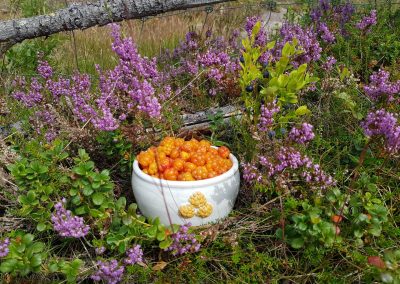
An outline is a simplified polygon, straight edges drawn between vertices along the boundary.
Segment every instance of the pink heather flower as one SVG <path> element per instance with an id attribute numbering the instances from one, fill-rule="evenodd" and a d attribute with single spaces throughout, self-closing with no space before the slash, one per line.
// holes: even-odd
<path id="1" fill-rule="evenodd" d="M 377 24 L 377 11 L 375 10 L 371 10 L 370 14 L 366 16 L 359 22 L 356 25 L 357 28 L 364 32 L 369 32 L 371 27 Z"/>
<path id="2" fill-rule="evenodd" d="M 314 188 L 325 189 L 336 184 L 335 180 L 332 177 L 321 170 L 319 164 L 314 164 L 310 158 L 302 154 L 298 151 L 291 147 L 281 147 L 278 152 L 271 157 L 260 156 L 258 161 L 261 167 L 259 168 L 254 164 L 246 163 L 242 164 L 244 180 L 248 183 L 259 182 L 263 182 L 263 174 L 266 178 L 265 181 L 269 182 L 283 177 L 286 180 L 290 180 L 290 176 L 298 176 L 302 177 L 304 182 Z"/>
<path id="3" fill-rule="evenodd" d="M 257 16 L 247 17 L 246 22 L 245 29 L 249 37 L 252 33 L 252 31 L 254 27 L 257 22 L 261 22 L 261 18 Z M 267 34 L 265 30 L 261 28 L 258 34 L 256 35 L 255 40 L 255 45 L 258 46 L 265 46 L 267 42 L 268 38 L 267 39 Z"/>
<path id="4" fill-rule="evenodd" d="M 263 131 L 264 132 L 269 130 L 273 124 L 274 121 L 273 116 L 280 111 L 280 107 L 274 102 L 270 103 L 267 103 L 265 106 L 264 104 L 261 106 L 260 115 L 258 126 L 259 131 Z"/>
<path id="5" fill-rule="evenodd" d="M 172 241 L 173 241 L 170 247 L 166 248 L 165 251 L 171 251 L 173 256 L 182 255 L 188 253 L 198 252 L 201 246 L 200 244 L 195 237 L 195 234 L 191 233 L 188 232 L 191 225 L 192 224 L 188 223 L 184 225 L 179 226 L 181 227 L 180 228 L 178 232 L 171 235 Z"/>
<path id="6" fill-rule="evenodd" d="M 323 63 L 322 68 L 327 71 L 333 70 L 332 69 L 334 64 L 335 65 L 337 61 L 333 56 L 328 56 L 325 62 Z"/>
<path id="7" fill-rule="evenodd" d="M 99 255 L 103 254 L 106 250 L 107 249 L 103 246 L 95 248 L 95 252 L 98 256 Z"/>
<path id="8" fill-rule="evenodd" d="M 241 166 L 242 166 L 242 170 L 243 178 L 245 182 L 250 184 L 254 182 L 261 182 L 262 180 L 262 176 L 258 169 L 254 164 L 248 163 L 242 163 Z"/>
<path id="9" fill-rule="evenodd" d="M 78 238 L 86 236 L 88 234 L 90 227 L 84 224 L 84 221 L 82 217 L 73 216 L 71 211 L 64 208 L 67 200 L 63 199 L 62 202 L 58 202 L 55 206 L 55 211 L 52 216 L 51 220 L 53 224 L 54 230 L 58 232 L 60 236 Z"/>
<path id="10" fill-rule="evenodd" d="M 125 269 L 124 266 L 120 266 L 117 261 L 118 260 L 113 259 L 113 260 L 106 262 L 108 261 L 98 261 L 97 264 L 97 271 L 93 274 L 92 274 L 90 278 L 95 281 L 97 282 L 99 281 L 103 281 L 108 284 L 116 284 L 122 280 L 123 274 Z"/>
<path id="11" fill-rule="evenodd" d="M 379 71 L 373 73 L 370 77 L 370 84 L 364 86 L 364 90 L 367 95 L 374 101 L 376 101 L 382 98 L 386 99 L 388 102 L 392 102 L 395 98 L 394 96 L 400 94 L 400 79 L 396 82 L 389 82 L 390 73 L 384 70 L 379 69 Z"/>
<path id="12" fill-rule="evenodd" d="M 322 40 L 327 43 L 332 43 L 335 41 L 335 37 L 333 33 L 331 32 L 326 24 L 322 22 L 318 25 L 317 30 L 320 35 Z"/>
<path id="13" fill-rule="evenodd" d="M 9 238 L 4 239 L 1 243 L 0 241 L 0 258 L 3 258 L 7 256 L 9 252 L 9 246 L 10 242 Z"/>
<path id="14" fill-rule="evenodd" d="M 314 139 L 315 135 L 313 132 L 313 127 L 312 125 L 307 123 L 303 123 L 300 128 L 293 127 L 289 133 L 288 138 L 293 141 L 300 144 L 305 144 L 313 139 Z"/>
<path id="15" fill-rule="evenodd" d="M 52 68 L 47 61 L 45 61 L 39 60 L 38 63 L 39 63 L 37 69 L 38 72 L 40 76 L 43 76 L 41 77 L 47 80 L 53 76 L 53 70 Z"/>
<path id="16" fill-rule="evenodd" d="M 295 38 L 298 40 L 298 44 L 299 48 L 304 52 L 297 56 L 296 56 L 292 62 L 292 66 L 296 67 L 304 63 L 308 63 L 310 62 L 319 60 L 321 55 L 322 49 L 317 38 L 317 34 L 312 27 L 306 28 L 301 27 L 300 25 L 292 24 L 286 22 L 282 26 L 280 30 L 281 40 L 277 42 L 275 49 L 276 55 L 279 59 L 283 46 L 288 42 L 292 42 Z"/>
<path id="17" fill-rule="evenodd" d="M 132 265 L 138 262 L 143 262 L 143 252 L 140 245 L 135 245 L 133 248 L 129 249 L 127 253 L 127 257 L 124 261 L 126 265 Z"/>
<path id="18" fill-rule="evenodd" d="M 384 110 L 385 109 L 381 109 L 374 112 L 370 112 L 365 119 L 361 124 L 361 125 L 364 130 L 365 135 L 370 137 L 379 136 L 384 138 L 385 142 L 385 149 L 389 152 L 394 153 L 399 151 L 400 147 L 400 126 L 397 121 L 397 116 Z"/>
<path id="19" fill-rule="evenodd" d="M 275 166 L 275 174 L 283 172 L 286 169 L 290 169 L 294 170 L 299 169 L 304 169 L 301 175 L 305 178 L 305 182 L 310 183 L 314 187 L 325 189 L 335 184 L 334 179 L 321 170 L 319 164 L 314 164 L 310 158 L 302 154 L 293 148 L 289 147 L 282 147 L 278 153 L 276 158 L 278 162 Z"/>
<path id="20" fill-rule="evenodd" d="M 18 90 L 13 92 L 12 95 L 15 99 L 19 101 L 26 107 L 30 108 L 42 103 L 43 98 L 42 91 L 43 87 L 36 78 L 32 78 L 29 90 L 28 92 L 18 91 Z M 24 78 L 23 80 L 14 81 L 14 82 L 17 87 L 19 83 L 25 83 L 25 82 Z"/>

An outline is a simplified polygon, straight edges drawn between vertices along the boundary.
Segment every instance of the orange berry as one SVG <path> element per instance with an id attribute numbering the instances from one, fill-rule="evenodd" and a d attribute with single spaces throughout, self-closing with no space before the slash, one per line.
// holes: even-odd
<path id="1" fill-rule="evenodd" d="M 343 217 L 339 215 L 334 215 L 331 217 L 332 221 L 332 222 L 336 223 L 340 223 L 342 221 Z"/>
<path id="2" fill-rule="evenodd" d="M 175 140 L 175 138 L 167 136 L 167 137 L 164 138 L 160 143 L 161 146 L 174 144 Z"/>
<path id="3" fill-rule="evenodd" d="M 147 168 L 142 170 L 144 172 L 142 173 L 149 174 L 149 172 Z"/>
<path id="4" fill-rule="evenodd" d="M 190 161 L 197 166 L 204 166 L 206 162 L 205 156 L 199 153 L 196 153 L 191 156 Z"/>
<path id="5" fill-rule="evenodd" d="M 176 147 L 173 149 L 172 150 L 169 156 L 174 159 L 178 158 L 180 155 L 180 151 L 178 147 Z"/>
<path id="6" fill-rule="evenodd" d="M 228 158 L 230 154 L 230 150 L 225 146 L 222 146 L 218 148 L 218 153 L 220 157 L 224 158 Z"/>
<path id="7" fill-rule="evenodd" d="M 174 168 L 169 168 L 165 170 L 163 174 L 165 179 L 170 180 L 177 180 L 178 176 L 178 171 Z"/>
<path id="8" fill-rule="evenodd" d="M 211 147 L 211 143 L 209 141 L 202 139 L 204 140 L 202 140 L 198 143 L 200 143 L 200 146 L 204 146 L 208 148 Z"/>
<path id="9" fill-rule="evenodd" d="M 211 171 L 213 171 L 213 164 L 211 162 L 207 162 L 205 165 L 206 169 L 210 172 Z"/>
<path id="10" fill-rule="evenodd" d="M 179 158 L 177 160 L 176 158 L 173 162 L 173 167 L 178 171 L 182 171 L 184 167 L 185 161 Z"/>
<path id="11" fill-rule="evenodd" d="M 157 163 L 156 162 L 152 162 L 149 166 L 148 169 L 148 173 L 151 175 L 153 175 L 157 173 L 158 171 Z"/>
<path id="12" fill-rule="evenodd" d="M 206 168 L 207 167 L 201 166 L 199 167 L 198 167 L 192 171 L 192 173 L 193 177 L 197 180 L 206 179 L 208 176 L 208 172 Z"/>
<path id="13" fill-rule="evenodd" d="M 147 151 L 145 152 L 140 152 L 140 153 L 137 157 L 138 162 L 141 167 L 144 168 L 148 167 L 149 165 L 152 161 L 153 160 L 151 154 L 150 155 Z"/>
<path id="14" fill-rule="evenodd" d="M 205 158 L 207 163 L 211 162 L 214 158 L 214 155 L 212 153 L 208 152 L 205 154 Z"/>
<path id="15" fill-rule="evenodd" d="M 169 156 L 174 148 L 174 146 L 172 145 L 167 145 L 169 146 L 165 146 L 164 152 Z"/>
<path id="16" fill-rule="evenodd" d="M 197 151 L 195 152 L 203 154 L 207 153 L 208 149 L 208 148 L 209 147 L 205 146 L 200 145 L 197 149 Z"/>
<path id="17" fill-rule="evenodd" d="M 162 150 L 159 149 L 161 148 L 157 148 L 157 152 L 155 154 L 157 160 L 166 158 L 167 157 L 166 153 Z"/>
<path id="18" fill-rule="evenodd" d="M 189 153 L 185 151 L 181 151 L 180 154 L 180 158 L 184 160 L 185 161 L 189 160 L 190 156 L 191 156 L 190 153 Z"/>
<path id="19" fill-rule="evenodd" d="M 198 140 L 194 138 L 193 138 L 188 142 L 191 142 L 194 147 L 196 148 L 200 147 L 198 146 L 200 145 Z"/>
<path id="20" fill-rule="evenodd" d="M 185 181 L 195 181 L 195 180 L 192 175 L 192 174 L 188 172 L 186 172 L 179 174 L 178 179 L 178 180 Z"/>
<path id="21" fill-rule="evenodd" d="M 176 138 L 174 143 L 176 147 L 179 147 L 186 141 L 182 138 Z"/>
<path id="22" fill-rule="evenodd" d="M 212 178 L 217 176 L 217 173 L 214 171 L 208 171 L 208 178 Z"/>
<path id="23" fill-rule="evenodd" d="M 187 152 L 191 152 L 192 150 L 192 143 L 189 141 L 185 141 L 180 147 L 182 151 Z"/>
<path id="24" fill-rule="evenodd" d="M 168 158 L 162 158 L 164 159 L 160 159 L 156 162 L 158 162 L 158 170 L 161 172 L 163 172 L 171 166 L 170 159 Z"/>
<path id="25" fill-rule="evenodd" d="M 196 165 L 190 162 L 185 162 L 184 167 L 184 171 L 187 172 L 191 173 L 195 168 L 196 170 Z"/>

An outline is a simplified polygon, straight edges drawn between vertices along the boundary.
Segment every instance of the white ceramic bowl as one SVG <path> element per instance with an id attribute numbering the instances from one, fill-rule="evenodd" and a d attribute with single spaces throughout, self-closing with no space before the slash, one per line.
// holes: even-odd
<path id="1" fill-rule="evenodd" d="M 132 186 L 136 201 L 140 210 L 144 216 L 152 218 L 159 217 L 161 222 L 165 225 L 190 223 L 195 226 L 201 225 L 216 221 L 225 217 L 231 212 L 238 194 L 240 183 L 240 176 L 238 168 L 238 161 L 234 155 L 230 154 L 230 158 L 234 165 L 226 172 L 216 177 L 208 179 L 195 181 L 176 181 L 162 180 L 143 173 L 138 164 L 138 160 L 134 160 L 132 178 Z M 208 217 L 202 218 L 196 215 L 190 218 L 183 218 L 179 213 L 179 208 L 183 205 L 190 205 L 189 199 L 193 194 L 198 192 L 202 193 L 208 203 L 212 205 L 212 213 Z M 199 209 L 195 208 L 196 212 Z"/>

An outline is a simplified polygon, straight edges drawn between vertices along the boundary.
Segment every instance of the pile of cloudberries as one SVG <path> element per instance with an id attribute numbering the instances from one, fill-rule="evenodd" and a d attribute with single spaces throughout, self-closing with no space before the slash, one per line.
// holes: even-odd
<path id="1" fill-rule="evenodd" d="M 147 150 L 140 153 L 137 157 L 138 162 L 140 167 L 143 172 L 153 177 L 167 180 L 190 181 L 206 179 L 218 176 L 229 170 L 233 164 L 229 157 L 230 151 L 227 147 L 223 146 L 218 148 L 211 147 L 211 143 L 206 140 L 199 141 L 195 139 L 187 141 L 181 138 L 167 137 L 160 142 L 159 147 L 151 147 Z"/>

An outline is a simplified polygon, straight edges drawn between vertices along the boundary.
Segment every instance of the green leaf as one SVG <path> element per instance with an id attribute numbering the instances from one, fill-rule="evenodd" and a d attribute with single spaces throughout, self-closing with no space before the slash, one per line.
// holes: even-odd
<path id="1" fill-rule="evenodd" d="M 173 233 L 177 233 L 179 231 L 180 227 L 179 225 L 175 224 L 173 224 L 172 227 L 172 231 Z"/>
<path id="2" fill-rule="evenodd" d="M 298 238 L 296 238 L 289 240 L 289 243 L 293 248 L 298 249 L 304 246 L 304 239 L 300 237 Z"/>
<path id="3" fill-rule="evenodd" d="M 256 37 L 259 33 L 261 28 L 261 23 L 259 20 L 254 26 L 252 32 L 252 37 Z"/>
<path id="4" fill-rule="evenodd" d="M 103 204 L 105 198 L 103 194 L 96 192 L 98 193 L 93 194 L 92 196 L 92 200 L 94 204 L 100 206 L 102 204 Z"/>
<path id="5" fill-rule="evenodd" d="M 43 242 L 35 242 L 30 248 L 30 250 L 34 253 L 39 253 L 43 251 L 45 246 Z"/>
<path id="6" fill-rule="evenodd" d="M 268 42 L 266 46 L 268 50 L 269 50 L 275 47 L 276 41 L 271 41 L 269 42 Z"/>
<path id="7" fill-rule="evenodd" d="M 124 241 L 123 241 L 119 244 L 118 249 L 120 253 L 124 253 L 125 252 L 127 247 L 127 243 Z"/>
<path id="8" fill-rule="evenodd" d="M 38 223 L 36 227 L 36 229 L 40 232 L 44 231 L 45 229 L 46 231 L 46 224 L 44 223 Z"/>
<path id="9" fill-rule="evenodd" d="M 126 217 L 125 215 L 122 219 L 123 224 L 126 225 L 130 225 L 132 222 L 132 216 L 128 215 Z"/>
<path id="10" fill-rule="evenodd" d="M 90 196 L 94 191 L 92 187 L 90 186 L 92 185 L 86 185 L 83 190 L 82 193 L 86 196 Z"/>
<path id="11" fill-rule="evenodd" d="M 18 199 L 19 203 L 24 204 L 28 204 L 30 203 L 25 195 L 22 195 L 18 196 Z"/>
<path id="12" fill-rule="evenodd" d="M 31 258 L 30 263 L 31 261 L 31 266 L 34 267 L 40 266 L 42 262 L 42 258 L 40 254 L 36 254 Z"/>
<path id="13" fill-rule="evenodd" d="M 50 264 L 49 265 L 48 267 L 50 272 L 53 273 L 57 272 L 59 268 L 58 269 L 58 265 L 57 262 L 54 262 Z"/>
<path id="14" fill-rule="evenodd" d="M 34 239 L 34 235 L 30 234 L 25 234 L 22 239 L 22 243 L 26 244 L 27 245 L 31 243 L 32 243 L 33 239 Z"/>
<path id="15" fill-rule="evenodd" d="M 28 202 L 34 202 L 36 198 L 36 196 L 35 191 L 32 190 L 28 191 L 28 192 L 26 196 Z"/>
<path id="16" fill-rule="evenodd" d="M 172 243 L 172 239 L 168 238 L 163 241 L 159 243 L 159 248 L 161 249 L 165 249 L 169 247 Z"/>
<path id="17" fill-rule="evenodd" d="M 19 244 L 16 248 L 16 249 L 19 253 L 23 253 L 25 251 L 26 247 L 27 246 L 23 243 Z"/>
<path id="18" fill-rule="evenodd" d="M 158 241 L 162 241 L 166 238 L 166 234 L 164 230 L 163 231 L 159 231 L 157 234 L 157 239 Z"/>
<path id="19" fill-rule="evenodd" d="M 104 215 L 102 211 L 95 209 L 90 209 L 90 215 L 95 218 L 100 218 Z"/>
<path id="20" fill-rule="evenodd" d="M 120 210 L 125 208 L 126 206 L 126 199 L 125 197 L 121 197 L 117 200 L 116 205 L 117 209 L 119 209 Z"/>
<path id="21" fill-rule="evenodd" d="M 86 168 L 82 166 L 77 167 L 73 168 L 73 172 L 78 174 L 82 176 L 86 174 Z"/>
<path id="22" fill-rule="evenodd" d="M 17 260 L 15 259 L 9 259 L 1 263 L 0 267 L 0 271 L 3 273 L 8 273 L 12 272 L 17 264 Z"/>
<path id="23" fill-rule="evenodd" d="M 87 211 L 87 207 L 85 206 L 81 206 L 75 209 L 75 213 L 78 215 L 82 215 L 86 213 Z"/>
<path id="24" fill-rule="evenodd" d="M 312 112 L 306 107 L 308 106 L 304 105 L 296 109 L 295 113 L 297 116 L 301 116 L 310 114 Z"/>
<path id="25" fill-rule="evenodd" d="M 148 237 L 153 238 L 155 238 L 157 233 L 157 225 L 154 225 L 148 229 L 147 232 Z"/>
<path id="26" fill-rule="evenodd" d="M 77 205 L 81 204 L 81 199 L 79 195 L 76 195 L 71 199 L 71 203 L 75 205 Z"/>

